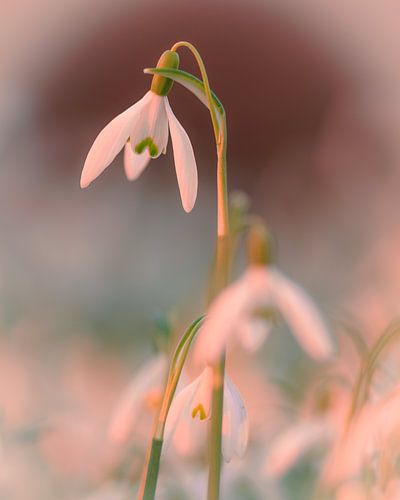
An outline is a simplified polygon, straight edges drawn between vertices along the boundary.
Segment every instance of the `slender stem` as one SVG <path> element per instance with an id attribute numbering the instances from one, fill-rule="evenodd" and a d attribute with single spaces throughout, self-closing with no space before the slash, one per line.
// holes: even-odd
<path id="1" fill-rule="evenodd" d="M 220 481 L 222 466 L 222 422 L 223 412 L 224 390 L 225 364 L 225 355 L 223 355 L 220 361 L 213 368 L 213 382 L 212 405 L 212 412 L 210 429 L 209 450 L 209 465 L 208 488 L 208 500 L 218 500 L 220 493 Z"/>
<path id="2" fill-rule="evenodd" d="M 210 297 L 210 301 L 226 286 L 229 280 L 230 249 L 229 232 L 229 222 L 226 165 L 226 128 L 224 127 L 223 139 L 220 145 L 218 157 L 217 178 L 218 227 L 216 257 L 214 271 L 213 284 Z M 224 391 L 225 361 L 225 352 L 219 362 L 213 366 L 213 383 L 212 406 L 211 423 L 209 445 L 209 466 L 208 489 L 208 500 L 218 500 L 220 493 L 220 480 L 222 464 L 222 426 Z"/>
<path id="3" fill-rule="evenodd" d="M 218 146 L 217 180 L 217 196 L 218 224 L 217 231 L 218 237 L 228 238 L 229 234 L 229 212 L 228 201 L 227 178 L 227 164 L 226 160 L 227 144 L 227 137 L 226 116 L 225 111 L 222 116 L 222 121 L 220 133 L 220 140 Z"/>

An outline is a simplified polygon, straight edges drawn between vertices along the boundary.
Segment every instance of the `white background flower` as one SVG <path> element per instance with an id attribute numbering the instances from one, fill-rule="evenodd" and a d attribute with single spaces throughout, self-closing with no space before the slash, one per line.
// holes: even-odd
<path id="1" fill-rule="evenodd" d="M 146 405 L 151 406 L 150 398 L 156 398 L 161 399 L 163 383 L 168 365 L 167 357 L 162 353 L 158 357 L 153 358 L 146 362 L 134 377 L 129 385 L 122 395 L 113 413 L 108 431 L 110 439 L 115 442 L 125 442 L 130 436 L 137 423 L 137 419 L 142 415 Z"/>
<path id="2" fill-rule="evenodd" d="M 274 268 L 270 268 L 259 266 L 252 266 L 245 272 L 241 278 L 221 292 L 209 308 L 206 320 L 198 336 L 195 355 L 198 362 L 211 364 L 217 361 L 230 338 L 235 337 L 246 347 L 253 349 L 259 346 L 268 333 L 270 325 L 264 322 L 264 327 L 260 327 L 260 317 L 256 315 L 263 309 L 273 307 L 279 311 L 304 350 L 316 359 L 321 360 L 329 358 L 334 350 L 333 344 L 324 322 L 316 307 L 305 291 Z"/>

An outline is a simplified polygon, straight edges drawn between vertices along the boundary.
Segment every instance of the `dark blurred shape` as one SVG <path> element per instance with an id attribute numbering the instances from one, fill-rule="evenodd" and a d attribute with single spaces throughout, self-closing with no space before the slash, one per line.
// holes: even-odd
<path id="1" fill-rule="evenodd" d="M 67 141 L 69 154 L 80 156 L 85 153 L 95 134 L 108 120 L 137 100 L 150 87 L 149 77 L 141 74 L 142 68 L 155 65 L 161 52 L 178 40 L 185 39 L 195 44 L 203 56 L 207 66 L 212 87 L 221 98 L 228 112 L 230 169 L 242 170 L 241 180 L 250 187 L 260 165 L 287 141 L 294 137 L 306 137 L 315 134 L 319 129 L 325 112 L 344 77 L 330 54 L 297 27 L 268 9 L 264 2 L 252 0 L 244 2 L 206 1 L 201 4 L 178 1 L 168 3 L 168 7 L 152 2 L 132 6 L 108 17 L 106 21 L 94 31 L 87 32 L 86 39 L 81 39 L 50 75 L 45 75 L 41 84 L 42 110 L 41 119 L 44 126 L 69 130 Z M 176 113 L 189 131 L 196 148 L 203 155 L 213 155 L 209 118 L 205 112 L 199 112 L 199 104 L 184 90 L 178 89 L 172 96 Z M 181 66 L 186 70 L 199 73 L 190 55 L 181 51 Z M 254 172 L 249 176 L 250 165 Z M 55 142 L 54 151 L 60 147 Z M 84 127 L 89 122 L 93 127 Z"/>

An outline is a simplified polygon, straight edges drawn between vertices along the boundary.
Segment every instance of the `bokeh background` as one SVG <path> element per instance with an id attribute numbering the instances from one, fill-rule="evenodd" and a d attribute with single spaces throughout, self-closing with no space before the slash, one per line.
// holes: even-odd
<path id="1" fill-rule="evenodd" d="M 150 165 L 139 181 L 130 184 L 124 177 L 120 156 L 88 190 L 79 189 L 79 179 L 85 156 L 96 134 L 111 118 L 140 98 L 148 89 L 150 77 L 141 73 L 144 67 L 154 66 L 161 52 L 183 38 L 195 44 L 204 57 L 212 87 L 223 102 L 228 114 L 230 190 L 244 190 L 252 201 L 252 208 L 266 219 L 275 238 L 277 265 L 312 292 L 332 322 L 342 314 L 369 338 L 376 337 L 398 313 L 400 290 L 399 232 L 400 128 L 399 4 L 395 0 L 373 1 L 263 0 L 172 1 L 150 0 L 2 0 L 0 7 L 0 318 L 0 400 L 2 445 L 0 499 L 77 498 L 95 490 L 109 474 L 115 456 L 105 438 L 106 424 L 123 387 L 153 349 L 154 317 L 171 314 L 179 328 L 201 311 L 215 232 L 215 155 L 208 113 L 186 90 L 176 85 L 169 101 L 191 138 L 199 168 L 199 198 L 191 216 L 181 210 L 171 151 Z M 283 352 L 279 339 L 273 338 L 258 357 L 259 365 L 278 363 L 274 354 Z M 181 67 L 198 73 L 189 54 L 182 52 Z M 292 342 L 288 356 L 306 363 Z"/>

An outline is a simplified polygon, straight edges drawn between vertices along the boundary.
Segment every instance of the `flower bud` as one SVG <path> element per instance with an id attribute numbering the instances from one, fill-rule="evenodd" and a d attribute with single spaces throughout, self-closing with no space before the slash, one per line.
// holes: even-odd
<path id="1" fill-rule="evenodd" d="M 271 236 L 263 224 L 253 224 L 250 229 L 247 238 L 247 257 L 249 265 L 263 266 L 271 264 L 272 260 L 272 253 Z"/>
<path id="2" fill-rule="evenodd" d="M 151 91 L 161 96 L 166 96 L 169 92 L 173 84 L 173 80 L 159 75 L 155 75 L 152 80 L 151 87 Z M 179 56 L 177 52 L 169 50 L 166 50 L 161 56 L 157 64 L 157 68 L 161 68 L 176 69 L 179 67 Z"/>

